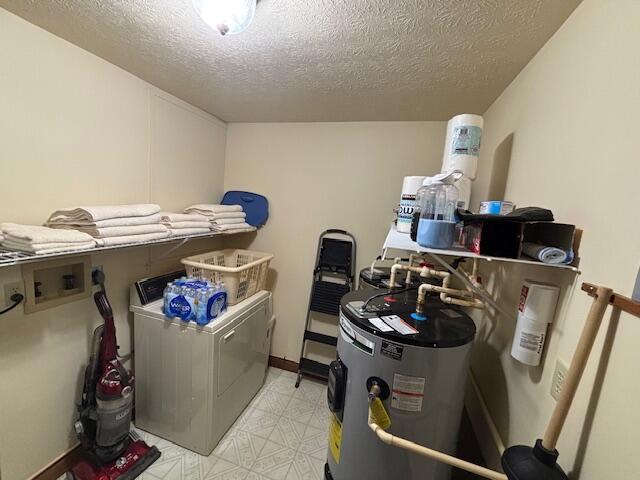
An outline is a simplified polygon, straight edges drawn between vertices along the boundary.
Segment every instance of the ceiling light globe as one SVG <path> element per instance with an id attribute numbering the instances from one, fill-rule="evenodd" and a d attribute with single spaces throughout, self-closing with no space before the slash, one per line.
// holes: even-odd
<path id="1" fill-rule="evenodd" d="M 210 26 L 218 31 L 222 35 L 235 34 L 240 33 L 247 28 L 253 19 L 255 12 L 257 0 L 193 0 L 193 6 L 202 19 Z"/>

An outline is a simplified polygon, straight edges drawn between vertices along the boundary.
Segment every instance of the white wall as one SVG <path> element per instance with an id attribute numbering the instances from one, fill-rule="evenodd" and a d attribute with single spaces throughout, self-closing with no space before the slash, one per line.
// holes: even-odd
<path id="1" fill-rule="evenodd" d="M 574 223 L 583 229 L 581 273 L 572 291 L 570 275 L 557 276 L 541 267 L 482 270 L 488 276 L 493 272 L 496 291 L 504 306 L 515 312 L 521 279 L 526 277 L 557 282 L 564 287 L 565 294 L 557 320 L 552 326 L 544 364 L 538 368 L 527 368 L 508 356 L 515 319 L 498 318 L 494 332 L 488 335 L 489 319 L 484 318 L 472 364 L 506 444 L 531 443 L 541 436 L 555 402 L 548 394 L 556 358 L 570 361 L 591 300 L 578 286 L 584 281 L 608 286 L 630 296 L 640 260 L 640 228 L 634 208 L 640 201 L 636 171 L 638 160 L 638 131 L 637 112 L 640 108 L 640 2 L 633 0 L 585 0 L 486 113 L 479 177 L 486 180 L 494 157 L 503 141 L 513 135 L 513 147 L 505 197 L 521 206 L 536 205 L 551 208 L 557 220 Z M 636 448 L 640 444 L 637 367 L 640 363 L 640 322 L 633 316 L 622 314 L 612 343 L 613 328 L 604 342 L 610 321 L 607 317 L 559 444 L 561 464 L 573 472 L 572 479 L 639 478 L 640 463 Z M 604 365 L 610 347 L 609 364 Z M 594 380 L 600 364 L 600 376 Z"/>
<path id="2" fill-rule="evenodd" d="M 191 202 L 217 200 L 222 192 L 226 126 L 214 118 L 178 100 L 114 66 L 0 9 L 0 178 L 0 222 L 42 223 L 55 208 L 84 204 L 159 202 L 163 207 L 178 209 Z M 0 475 L 4 480 L 25 479 L 76 443 L 72 428 L 75 402 L 79 399 L 81 374 L 88 357 L 88 346 L 92 330 L 100 321 L 91 298 L 32 315 L 23 315 L 20 308 L 0 317 Z M 142 248 L 93 256 L 93 264 L 105 267 L 111 300 L 117 316 L 118 338 L 124 354 L 130 350 L 128 311 L 128 287 L 135 279 L 179 265 L 177 259 L 196 249 L 215 249 L 217 243 L 203 241 L 188 249 L 177 250 L 167 260 L 156 260 L 170 247 Z M 0 269 L 0 285 L 22 278 L 20 267 Z M 172 165 L 180 166 L 180 174 L 167 173 Z"/>
<path id="3" fill-rule="evenodd" d="M 225 190 L 244 189 L 264 194 L 270 201 L 270 219 L 258 235 L 250 248 L 275 253 L 273 267 L 276 271 L 274 298 L 277 321 L 272 348 L 272 355 L 297 361 L 304 325 L 318 236 L 323 231 L 329 228 L 345 229 L 354 234 L 358 242 L 358 269 L 362 268 L 378 256 L 393 215 L 392 210 L 399 201 L 402 179 L 406 175 L 432 174 L 440 170 L 446 123 L 440 122 L 358 122 L 352 123 L 230 124 L 228 128 L 225 176 Z M 318 324 L 318 331 L 331 331 L 331 325 Z"/>
<path id="4" fill-rule="evenodd" d="M 224 125 L 115 67 L 0 9 L 0 165 L 4 182 L 0 191 L 0 221 L 41 222 L 52 209 L 73 204 L 158 201 L 169 209 L 220 195 L 224 160 Z M 640 230 L 632 215 L 638 196 L 634 169 L 637 157 L 635 112 L 640 108 L 640 2 L 586 0 L 485 114 L 485 127 L 475 201 L 484 197 L 497 150 L 514 134 L 506 195 L 520 205 L 533 204 L 552 208 L 558 220 L 574 222 L 585 230 L 581 253 L 583 274 L 576 280 L 606 284 L 628 295 L 638 266 Z M 245 189 L 265 194 L 271 202 L 271 218 L 251 247 L 275 253 L 273 282 L 278 319 L 272 354 L 297 361 L 318 234 L 328 226 L 352 230 L 359 242 L 359 269 L 378 255 L 404 175 L 439 171 L 445 125 L 441 121 L 308 124 L 232 124 L 227 131 L 225 189 Z M 73 444 L 72 419 L 91 332 L 100 321 L 90 299 L 26 317 L 18 311 L 0 317 L 0 471 L 4 480 L 24 479 Z M 496 267 L 493 271 L 483 266 L 486 281 L 506 307 L 514 310 L 521 279 L 527 277 L 558 282 L 565 290 L 542 368 L 525 368 L 508 357 L 514 319 L 481 318 L 473 366 L 506 443 L 531 443 L 540 436 L 554 403 L 548 392 L 555 358 L 570 359 L 590 300 L 572 286 L 573 278 L 566 273 L 559 277 L 543 268 Z M 634 448 L 640 440 L 635 398 L 640 394 L 633 368 L 640 360 L 636 343 L 640 330 L 637 320 L 622 314 L 597 406 L 593 386 L 604 337 L 602 333 L 559 446 L 564 467 L 581 469 L 580 479 L 635 478 L 640 467 Z M 92 262 L 105 265 L 118 322 L 120 345 L 128 352 L 130 335 L 126 318 L 128 285 L 135 279 L 176 264 L 183 250 L 161 263 L 162 247 L 96 255 Z M 0 269 L 0 285 L 21 277 L 19 268 Z M 183 168 L 179 180 L 167 175 L 164 167 L 176 163 Z M 189 196 L 180 189 L 186 184 L 192 186 Z M 216 248 L 211 243 L 193 248 Z"/>

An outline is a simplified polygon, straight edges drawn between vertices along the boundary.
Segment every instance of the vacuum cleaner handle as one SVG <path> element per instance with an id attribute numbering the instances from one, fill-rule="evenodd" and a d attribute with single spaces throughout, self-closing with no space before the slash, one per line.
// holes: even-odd
<path id="1" fill-rule="evenodd" d="M 113 318 L 113 311 L 111 306 L 104 291 L 99 291 L 94 294 L 94 300 L 97 307 L 101 315 L 105 320 Z"/>
<path id="2" fill-rule="evenodd" d="M 94 285 L 98 285 L 100 288 L 100 290 L 106 294 L 106 289 L 104 284 L 106 279 L 105 275 L 103 271 L 99 269 L 95 269 L 92 273 L 92 280 Z"/>
<path id="3" fill-rule="evenodd" d="M 102 368 L 105 369 L 105 363 L 117 359 L 117 344 L 115 327 L 112 308 L 104 291 L 99 291 L 94 294 L 94 301 L 104 321 L 104 328 L 100 343 L 100 347 L 99 360 Z"/>

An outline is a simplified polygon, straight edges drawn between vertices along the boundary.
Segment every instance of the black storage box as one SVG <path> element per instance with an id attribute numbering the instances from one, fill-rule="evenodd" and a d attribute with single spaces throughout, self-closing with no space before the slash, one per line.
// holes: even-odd
<path id="1" fill-rule="evenodd" d="M 507 219 L 497 218 L 489 220 L 465 222 L 462 239 L 463 246 L 475 253 L 488 256 L 518 259 L 522 257 L 522 244 L 526 242 L 537 243 L 548 246 L 556 247 L 566 251 L 574 250 L 574 260 L 571 265 L 577 266 L 577 248 L 574 244 L 576 229 L 574 225 L 551 222 L 518 222 Z M 522 258 L 533 260 L 525 256 Z"/>

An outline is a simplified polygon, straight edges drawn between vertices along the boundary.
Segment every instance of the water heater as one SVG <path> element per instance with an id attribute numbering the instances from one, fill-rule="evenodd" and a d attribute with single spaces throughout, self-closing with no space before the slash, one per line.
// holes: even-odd
<path id="1" fill-rule="evenodd" d="M 328 460 L 325 466 L 325 478 L 329 480 L 346 480 L 363 479 L 378 480 L 394 478 L 406 480 L 449 480 L 450 466 L 416 455 L 381 442 L 368 426 L 368 393 L 373 383 L 382 387 L 380 398 L 391 420 L 390 433 L 449 454 L 454 454 L 463 406 L 470 351 L 476 328 L 470 317 L 457 307 L 443 304 L 437 297 L 427 297 L 425 308 L 426 320 L 419 321 L 410 316 L 415 310 L 416 291 L 395 295 L 393 302 L 380 296 L 380 290 L 366 288 L 346 294 L 341 301 L 338 346 L 338 359 L 330 366 L 328 396 L 329 408 L 333 413 L 329 436 Z"/>

